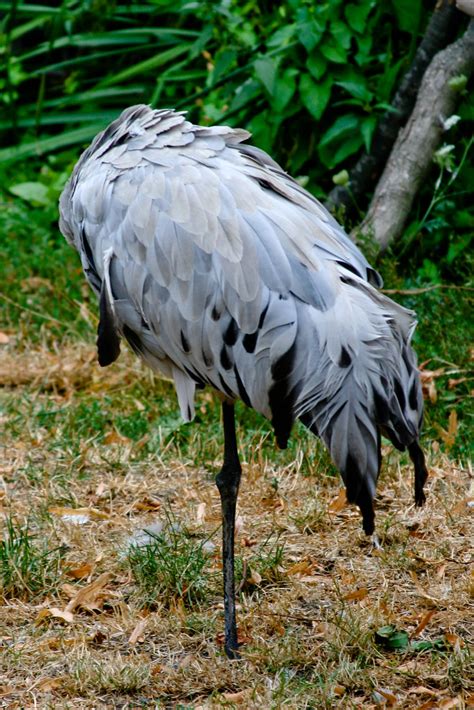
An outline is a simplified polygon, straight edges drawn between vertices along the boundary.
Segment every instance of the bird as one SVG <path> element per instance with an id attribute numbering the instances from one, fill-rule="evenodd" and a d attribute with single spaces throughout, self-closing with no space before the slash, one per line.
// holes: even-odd
<path id="1" fill-rule="evenodd" d="M 186 112 L 139 105 L 128 108 L 93 140 L 80 157 L 59 199 L 60 231 L 79 254 L 85 276 L 98 298 L 99 318 L 97 344 L 99 365 L 107 366 L 119 357 L 121 339 L 153 370 L 173 380 L 182 417 L 187 421 L 193 420 L 195 389 L 213 388 L 221 398 L 224 441 L 223 465 L 216 477 L 222 508 L 222 545 L 226 655 L 231 659 L 240 658 L 236 619 L 234 571 L 235 514 L 241 475 L 233 405 L 239 400 L 270 420 L 278 447 L 285 449 L 294 423 L 299 420 L 324 443 L 345 484 L 347 500 L 360 508 L 364 533 L 375 534 L 374 497 L 381 464 L 381 436 L 388 438 L 400 451 L 407 450 L 414 466 L 414 496 L 417 507 L 425 502 L 426 463 L 419 440 L 424 408 L 419 373 L 411 341 L 416 324 L 415 315 L 381 292 L 382 278 L 323 205 L 277 164 L 267 153 L 248 142 L 250 132 L 227 126 L 199 126 L 186 119 Z"/>

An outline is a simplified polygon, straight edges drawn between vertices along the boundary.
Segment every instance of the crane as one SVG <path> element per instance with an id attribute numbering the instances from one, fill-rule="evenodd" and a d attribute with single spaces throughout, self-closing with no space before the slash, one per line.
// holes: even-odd
<path id="1" fill-rule="evenodd" d="M 225 126 L 202 127 L 186 121 L 185 113 L 139 105 L 128 108 L 99 135 L 80 157 L 60 198 L 60 230 L 79 253 L 85 275 L 98 298 L 100 317 L 97 340 L 99 365 L 107 366 L 119 356 L 121 338 L 154 370 L 173 379 L 183 420 L 193 420 L 195 389 L 209 386 L 221 394 L 224 437 L 223 465 L 216 478 L 222 511 L 225 650 L 229 658 L 238 658 L 234 574 L 234 532 L 236 504 L 241 475 L 233 405 L 239 399 L 271 421 L 278 447 L 285 448 L 293 425 L 297 419 L 324 442 L 343 478 L 348 501 L 359 506 L 366 535 L 374 534 L 374 495 L 381 462 L 381 435 L 387 437 L 399 451 L 407 449 L 414 465 L 415 504 L 423 505 L 427 470 L 419 439 L 423 408 L 419 375 L 410 343 L 416 322 L 413 314 L 380 292 L 381 278 L 331 215 L 266 153 L 246 142 L 249 132 Z"/>

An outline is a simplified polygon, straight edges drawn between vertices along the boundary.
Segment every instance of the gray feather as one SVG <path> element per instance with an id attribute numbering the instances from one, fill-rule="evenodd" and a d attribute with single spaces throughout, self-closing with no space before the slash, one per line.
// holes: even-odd
<path id="1" fill-rule="evenodd" d="M 372 499 L 377 478 L 380 430 L 402 449 L 417 439 L 421 423 L 422 401 L 415 356 L 409 344 L 415 324 L 414 315 L 375 290 L 381 279 L 325 208 L 262 151 L 244 143 L 249 133 L 228 127 L 198 127 L 185 120 L 183 113 L 138 106 L 126 110 L 82 155 L 60 199 L 60 229 L 81 254 L 84 269 L 94 289 L 100 293 L 102 281 L 109 277 L 112 303 L 103 303 L 106 337 L 113 326 L 151 366 L 174 379 L 181 411 L 186 420 L 193 418 L 195 382 L 208 383 L 232 399 L 240 398 L 284 429 L 298 416 L 323 439 L 346 481 L 349 496 L 363 507 L 363 494 Z M 111 255 L 108 275 L 103 271 L 105 254 Z"/>

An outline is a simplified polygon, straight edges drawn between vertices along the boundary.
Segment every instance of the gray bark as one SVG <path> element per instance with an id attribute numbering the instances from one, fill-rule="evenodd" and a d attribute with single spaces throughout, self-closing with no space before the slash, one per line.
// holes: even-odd
<path id="1" fill-rule="evenodd" d="M 410 67 L 404 76 L 394 97 L 389 110 L 381 118 L 374 132 L 370 152 L 363 154 L 350 172 L 350 187 L 340 186 L 334 187 L 329 194 L 325 204 L 328 209 L 335 210 L 342 205 L 349 212 L 367 192 L 372 190 L 383 170 L 400 128 L 404 125 L 414 107 L 419 87 L 425 71 L 436 54 L 454 40 L 463 19 L 450 0 L 437 1 L 427 28 Z M 474 0 L 459 0 L 463 2 L 474 2 Z"/>
<path id="2" fill-rule="evenodd" d="M 374 239 L 383 250 L 401 234 L 413 201 L 424 178 L 432 164 L 433 155 L 440 143 L 443 131 L 443 120 L 453 114 L 460 93 L 449 85 L 450 79 L 461 74 L 469 76 L 474 69 L 474 20 L 471 21 L 466 32 L 461 38 L 438 53 L 431 62 L 423 78 L 414 109 L 404 128 L 400 132 L 389 157 L 384 171 L 375 191 L 367 214 L 361 225 L 354 231 L 353 236 L 365 235 Z"/>

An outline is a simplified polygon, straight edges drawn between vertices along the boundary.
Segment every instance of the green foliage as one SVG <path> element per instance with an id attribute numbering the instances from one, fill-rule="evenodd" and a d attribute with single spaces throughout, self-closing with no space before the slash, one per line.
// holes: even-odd
<path id="1" fill-rule="evenodd" d="M 9 515 L 4 522 L 3 535 L 0 541 L 0 596 L 7 598 L 18 598 L 24 601 L 29 600 L 39 594 L 44 595 L 56 589 L 62 574 L 61 569 L 62 552 L 60 548 L 50 549 L 44 541 L 40 541 L 33 534 L 28 525 L 18 526 Z"/>
<path id="2" fill-rule="evenodd" d="M 314 184 L 325 184 L 325 173 L 357 153 L 363 144 L 369 147 L 377 117 L 384 109 L 392 87 L 413 53 L 412 33 L 424 14 L 420 0 L 411 9 L 412 21 L 408 27 L 406 2 L 393 2 L 394 10 L 369 0 L 348 4 L 342 0 L 325 3 L 297 0 L 282 5 L 228 0 L 189 3 L 185 0 L 141 3 L 135 6 L 79 0 L 62 2 L 59 7 L 0 1 L 0 9 L 5 12 L 0 48 L 6 60 L 1 83 L 5 113 L 0 128 L 6 132 L 0 162 L 46 153 L 85 143 L 127 105 L 140 102 L 188 109 L 193 119 L 205 123 L 224 122 L 246 126 L 254 133 L 255 143 L 274 153 L 292 173 L 297 173 L 309 160 L 308 146 L 317 145 L 319 136 L 325 138 L 326 149 L 319 152 L 320 166 L 310 165 Z M 328 110 L 329 104 L 337 107 L 343 124 L 336 123 Z M 394 65 L 392 52 L 395 45 L 403 59 Z"/>
<path id="3" fill-rule="evenodd" d="M 441 652 L 449 650 L 449 644 L 445 638 L 437 638 L 431 641 L 427 639 L 417 640 L 411 640 L 408 632 L 404 630 L 400 630 L 392 625 L 387 625 L 377 629 L 375 636 L 375 643 L 386 651 L 393 651 L 419 653 L 424 652 Z"/>
<path id="4" fill-rule="evenodd" d="M 347 184 L 348 172 L 364 149 L 369 149 L 378 117 L 384 112 L 413 56 L 429 15 L 421 1 L 394 0 L 390 3 L 294 0 L 282 4 L 227 0 L 192 3 L 187 0 L 146 0 L 138 4 L 109 3 L 104 0 L 67 0 L 49 5 L 0 0 L 0 99 L 2 107 L 0 122 L 0 258 L 2 265 L 0 329 L 14 335 L 19 350 L 38 340 L 51 346 L 64 337 L 93 340 L 97 313 L 95 298 L 84 283 L 78 258 L 57 230 L 57 199 L 82 147 L 127 105 L 140 102 L 189 110 L 191 119 L 206 124 L 221 122 L 245 127 L 253 132 L 253 142 L 267 150 L 315 194 L 322 195 L 335 184 Z M 459 123 L 446 130 L 446 147 L 437 155 L 431 176 L 415 205 L 403 239 L 380 264 L 387 286 L 408 289 L 452 285 L 473 288 L 470 249 L 474 227 L 469 200 L 473 176 L 471 145 L 464 137 L 473 115 L 466 90 L 466 77 L 456 77 L 452 87 L 459 92 Z M 191 451 L 208 452 L 207 461 L 220 454 L 219 405 L 206 401 L 196 423 L 207 426 L 207 441 L 180 422 L 170 388 L 161 384 L 156 395 L 171 401 L 158 409 L 150 397 L 140 395 L 147 411 L 137 412 L 128 398 L 104 397 L 95 412 L 90 395 L 79 395 L 68 408 L 40 414 L 41 406 L 22 403 L 48 432 L 47 445 L 61 450 L 64 443 L 78 453 L 79 439 L 67 434 L 81 422 L 81 435 L 100 441 L 111 428 L 134 441 L 150 436 L 135 454 L 142 457 L 158 446 L 184 457 Z M 459 431 L 452 453 L 465 456 L 468 452 L 470 387 L 469 317 L 472 299 L 469 291 L 441 289 L 418 296 L 395 296 L 418 313 L 420 323 L 414 339 L 420 360 L 449 361 L 467 380 L 450 391 L 446 375 L 436 404 L 427 403 L 427 432 L 436 437 L 453 407 L 458 411 Z M 242 407 L 246 445 L 270 432 L 270 425 Z M 308 445 L 300 470 L 305 475 L 330 466 L 321 446 Z M 279 456 L 283 466 L 294 458 L 297 444 L 291 443 L 287 452 Z M 296 436 L 307 436 L 301 426 Z"/>

